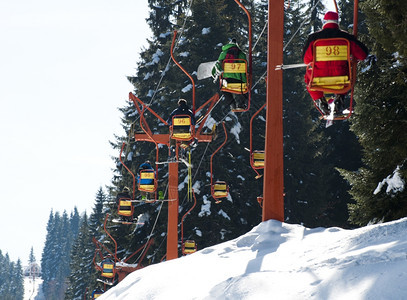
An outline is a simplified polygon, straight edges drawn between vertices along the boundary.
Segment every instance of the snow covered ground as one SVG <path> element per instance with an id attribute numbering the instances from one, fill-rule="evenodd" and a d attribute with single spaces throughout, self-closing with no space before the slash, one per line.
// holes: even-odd
<path id="1" fill-rule="evenodd" d="M 45 299 L 41 291 L 41 289 L 42 279 L 36 277 L 34 281 L 31 277 L 25 276 L 24 279 L 24 300 L 45 300 Z"/>
<path id="2" fill-rule="evenodd" d="M 232 300 L 249 299 L 375 299 L 407 299 L 407 218 L 396 221 L 352 230 L 345 230 L 338 228 L 323 228 L 309 229 L 299 225 L 292 225 L 272 220 L 261 223 L 247 234 L 235 239 L 212 247 L 206 248 L 192 255 L 150 266 L 130 274 L 120 283 L 106 292 L 97 300 L 138 299 L 228 299 Z"/>

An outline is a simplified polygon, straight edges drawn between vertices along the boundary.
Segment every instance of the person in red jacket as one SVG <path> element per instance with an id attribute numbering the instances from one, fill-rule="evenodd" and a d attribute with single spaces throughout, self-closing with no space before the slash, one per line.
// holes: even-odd
<path id="1" fill-rule="evenodd" d="M 328 11 L 324 16 L 322 30 L 312 33 L 306 42 L 303 51 L 303 60 L 306 65 L 313 61 L 313 45 L 317 39 L 344 38 L 350 42 L 350 54 L 357 60 L 364 60 L 368 55 L 368 48 L 353 35 L 340 29 L 338 23 L 338 15 L 336 12 Z M 314 76 L 338 76 L 349 75 L 348 72 L 347 61 L 330 61 L 328 62 L 319 62 L 318 68 L 314 68 Z M 330 110 L 327 102 L 322 91 L 313 91 L 308 88 L 308 82 L 309 84 L 312 70 L 308 69 L 305 75 L 305 81 L 307 85 L 307 89 L 313 100 L 321 111 L 325 114 L 329 114 Z M 345 94 L 339 94 L 335 96 L 335 113 L 342 113 Z"/>

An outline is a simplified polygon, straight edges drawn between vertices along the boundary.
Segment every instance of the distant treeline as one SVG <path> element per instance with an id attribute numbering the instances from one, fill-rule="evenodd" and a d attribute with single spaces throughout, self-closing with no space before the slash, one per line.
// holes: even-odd
<path id="1" fill-rule="evenodd" d="M 10 261 L 9 255 L 7 253 L 3 255 L 0 249 L 0 299 L 5 300 L 22 300 L 24 295 L 24 282 L 21 261 L 14 262 Z"/>

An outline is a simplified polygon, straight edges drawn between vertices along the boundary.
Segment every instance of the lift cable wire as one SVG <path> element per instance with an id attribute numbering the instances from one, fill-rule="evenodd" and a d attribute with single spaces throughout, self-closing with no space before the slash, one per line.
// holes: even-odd
<path id="1" fill-rule="evenodd" d="M 148 236 L 147 242 L 146 242 L 144 247 L 139 256 L 136 260 L 136 262 L 141 258 L 143 254 L 146 249 L 149 242 L 154 233 L 160 214 L 161 213 L 164 202 L 165 201 L 161 201 L 161 205 L 160 205 L 158 213 L 151 231 L 149 235 Z M 164 194 L 165 195 L 167 194 L 168 188 L 168 183 L 166 189 L 166 190 Z"/>
<path id="2" fill-rule="evenodd" d="M 308 19 L 305 19 L 300 25 L 298 28 L 288 41 L 283 48 L 283 52 L 284 52 L 293 39 L 304 25 L 307 20 L 308 22 Z M 266 70 L 251 88 L 253 91 L 253 89 L 261 80 L 265 78 L 267 74 L 267 70 Z M 322 0 L 318 0 L 318 1 L 311 9 L 308 14 L 312 13 L 315 10 L 317 6 L 321 1 Z M 266 28 L 263 28 L 263 32 L 264 30 Z M 336 2 L 335 3 L 336 5 Z M 267 26 L 267 23 L 266 24 Z M 256 43 L 257 45 L 257 42 Z"/>
<path id="3" fill-rule="evenodd" d="M 172 59 L 171 56 L 170 56 L 167 63 L 165 68 L 160 77 L 159 82 L 158 82 L 151 98 L 148 104 L 148 106 L 151 105 L 158 91 L 164 77 L 166 73 L 166 70 L 168 70 Z M 186 13 L 185 16 L 183 24 L 180 30 L 180 34 L 175 42 L 174 49 L 176 49 L 178 44 L 180 41 L 182 37 L 182 34 L 184 31 L 188 17 Z M 186 9 L 187 12 L 191 10 L 193 0 L 190 0 L 187 10 Z M 135 121 L 130 124 L 132 125 L 137 122 L 140 117 L 140 116 L 137 117 Z"/>

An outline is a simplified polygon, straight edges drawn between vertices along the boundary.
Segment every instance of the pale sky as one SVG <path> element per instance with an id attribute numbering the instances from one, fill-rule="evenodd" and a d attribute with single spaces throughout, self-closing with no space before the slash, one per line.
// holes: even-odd
<path id="1" fill-rule="evenodd" d="M 108 140 L 114 141 L 114 134 L 123 135 L 118 107 L 125 105 L 132 87 L 125 76 L 134 74 L 140 51 L 151 34 L 145 20 L 148 16 L 147 0 L 72 0 L 68 1 L 56 0 L 0 0 L 0 11 L 0 200 L 2 211 L 0 219 L 0 249 L 3 254 L 8 253 L 12 262 L 20 258 L 24 266 L 27 262 L 32 245 L 36 258 L 40 261 L 46 234 L 46 226 L 51 210 L 70 213 L 76 205 L 80 212 L 91 212 L 98 188 L 110 184 L 114 165 L 110 157 L 120 155 L 111 148 Z"/>
<path id="2" fill-rule="evenodd" d="M 0 202 L 3 209 L 0 220 L 0 250 L 14 261 L 20 258 L 25 265 L 32 246 L 36 257 L 40 261 L 46 234 L 46 226 L 51 209 L 62 213 L 65 209 L 69 214 L 76 205 L 80 212 L 91 212 L 98 188 L 110 183 L 114 166 L 110 156 L 120 154 L 110 149 L 109 140 L 114 140 L 114 134 L 123 134 L 120 124 L 121 115 L 116 108 L 124 106 L 132 87 L 125 77 L 134 73 L 140 50 L 151 35 L 145 20 L 148 15 L 147 0 L 73 0 L 69 1 L 55 0 L 0 0 L 0 150 Z M 332 11 L 334 2 L 325 0 Z"/>

